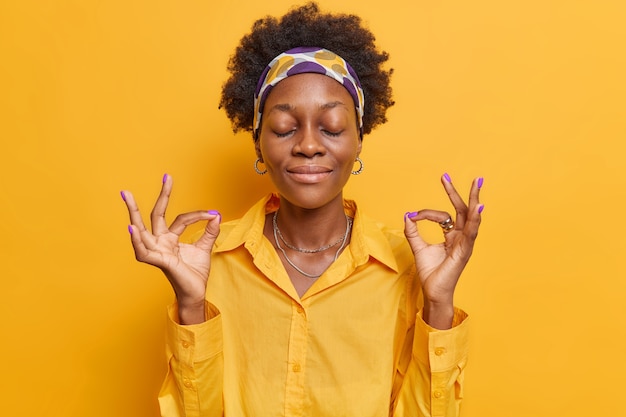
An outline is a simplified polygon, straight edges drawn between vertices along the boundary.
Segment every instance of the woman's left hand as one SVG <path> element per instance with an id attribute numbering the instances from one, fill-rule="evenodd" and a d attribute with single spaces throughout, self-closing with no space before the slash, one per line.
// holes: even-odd
<path id="1" fill-rule="evenodd" d="M 479 192 L 483 182 L 482 178 L 474 179 L 470 192 L 468 204 L 464 202 L 451 182 L 449 177 L 446 173 L 442 178 L 442 183 L 456 211 L 455 219 L 445 211 L 425 209 L 418 212 L 406 213 L 405 218 L 405 234 L 414 254 L 417 270 L 421 283 L 424 299 L 424 311 L 423 318 L 431 327 L 442 329 L 451 328 L 454 313 L 453 302 L 454 290 L 462 272 L 472 253 L 481 220 L 481 213 L 484 207 L 479 201 Z M 436 222 L 440 224 L 444 233 L 444 242 L 436 244 L 430 244 L 424 241 L 418 232 L 416 221 L 427 220 Z"/>

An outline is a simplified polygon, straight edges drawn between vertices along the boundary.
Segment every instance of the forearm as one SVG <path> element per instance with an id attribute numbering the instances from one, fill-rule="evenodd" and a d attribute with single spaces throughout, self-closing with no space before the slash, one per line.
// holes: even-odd
<path id="1" fill-rule="evenodd" d="M 402 376 L 402 384 L 394 405 L 393 417 L 459 417 L 459 405 L 463 395 L 463 373 L 467 361 L 468 347 L 468 331 L 467 314 L 460 309 L 453 310 L 452 327 L 448 330 L 437 330 L 433 328 L 424 321 L 424 311 L 417 314 L 411 351 L 411 359 L 406 370 L 402 370 L 397 374 Z"/>
<path id="2" fill-rule="evenodd" d="M 223 386 L 223 343 L 221 315 L 215 306 L 207 303 L 205 309 L 207 317 L 202 324 L 192 325 L 180 325 L 179 307 L 176 303 L 168 308 L 167 336 L 166 341 L 169 370 L 161 390 L 159 401 L 162 415 L 169 417 L 191 416 L 222 417 L 223 407 L 222 400 Z"/>

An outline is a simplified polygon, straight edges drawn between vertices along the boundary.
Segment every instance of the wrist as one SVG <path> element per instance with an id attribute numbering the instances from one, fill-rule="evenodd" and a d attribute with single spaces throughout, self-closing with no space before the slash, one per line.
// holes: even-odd
<path id="1" fill-rule="evenodd" d="M 206 305 L 205 300 L 198 301 L 180 300 L 177 301 L 178 305 L 178 316 L 180 324 L 185 325 L 199 324 L 206 321 Z"/>
<path id="2" fill-rule="evenodd" d="M 430 327 L 440 330 L 446 330 L 451 328 L 454 316 L 454 307 L 452 301 L 446 302 L 432 302 L 424 300 L 423 319 Z"/>

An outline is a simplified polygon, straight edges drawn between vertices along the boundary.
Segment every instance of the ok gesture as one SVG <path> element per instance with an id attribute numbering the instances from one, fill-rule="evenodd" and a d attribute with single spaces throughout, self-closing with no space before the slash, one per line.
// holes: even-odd
<path id="1" fill-rule="evenodd" d="M 417 212 L 407 213 L 405 217 L 405 234 L 415 257 L 416 266 L 422 287 L 424 298 L 424 318 L 427 323 L 436 328 L 449 328 L 452 322 L 453 312 L 453 297 L 456 285 L 473 251 L 475 241 L 481 220 L 481 216 L 484 206 L 479 203 L 479 193 L 483 183 L 483 178 L 476 178 L 471 187 L 468 204 L 463 201 L 446 173 L 442 178 L 442 183 L 456 212 L 455 219 L 445 211 L 427 209 Z M 444 242 L 436 244 L 430 244 L 423 240 L 418 231 L 416 222 L 422 220 L 434 221 L 440 224 L 444 233 Z"/>
<path id="2" fill-rule="evenodd" d="M 150 216 L 151 231 L 145 226 L 139 209 L 131 192 L 125 190 L 120 193 L 127 206 L 130 218 L 129 230 L 134 251 L 137 260 L 157 267 L 162 270 L 172 286 L 177 298 L 181 323 L 186 324 L 198 323 L 204 321 L 204 303 L 211 258 L 211 251 L 219 233 L 221 216 L 215 211 L 197 211 L 181 214 L 168 226 L 165 219 L 166 212 L 172 188 L 172 178 L 166 174 L 163 178 L 163 185 Z M 180 237 L 187 227 L 200 221 L 207 221 L 204 233 L 194 244 L 180 243 Z"/>

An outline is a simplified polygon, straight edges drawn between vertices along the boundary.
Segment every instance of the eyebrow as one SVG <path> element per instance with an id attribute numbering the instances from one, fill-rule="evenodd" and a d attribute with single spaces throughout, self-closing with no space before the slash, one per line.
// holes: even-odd
<path id="1" fill-rule="evenodd" d="M 319 107 L 324 110 L 334 108 L 340 106 L 348 107 L 342 102 L 340 101 L 333 101 L 335 102 L 331 102 L 323 104 L 323 105 Z"/>
<path id="2" fill-rule="evenodd" d="M 275 104 L 271 109 L 267 112 L 270 113 L 275 110 L 283 112 L 291 112 L 296 108 L 290 104 L 287 103 Z M 319 108 L 322 110 L 326 110 L 334 108 L 341 106 L 348 107 L 341 101 L 334 101 L 322 104 Z"/>
<path id="3" fill-rule="evenodd" d="M 286 103 L 282 104 L 277 104 L 272 107 L 269 111 L 268 113 L 270 113 L 276 110 L 283 112 L 289 112 L 293 110 L 295 108 L 291 105 Z"/>

